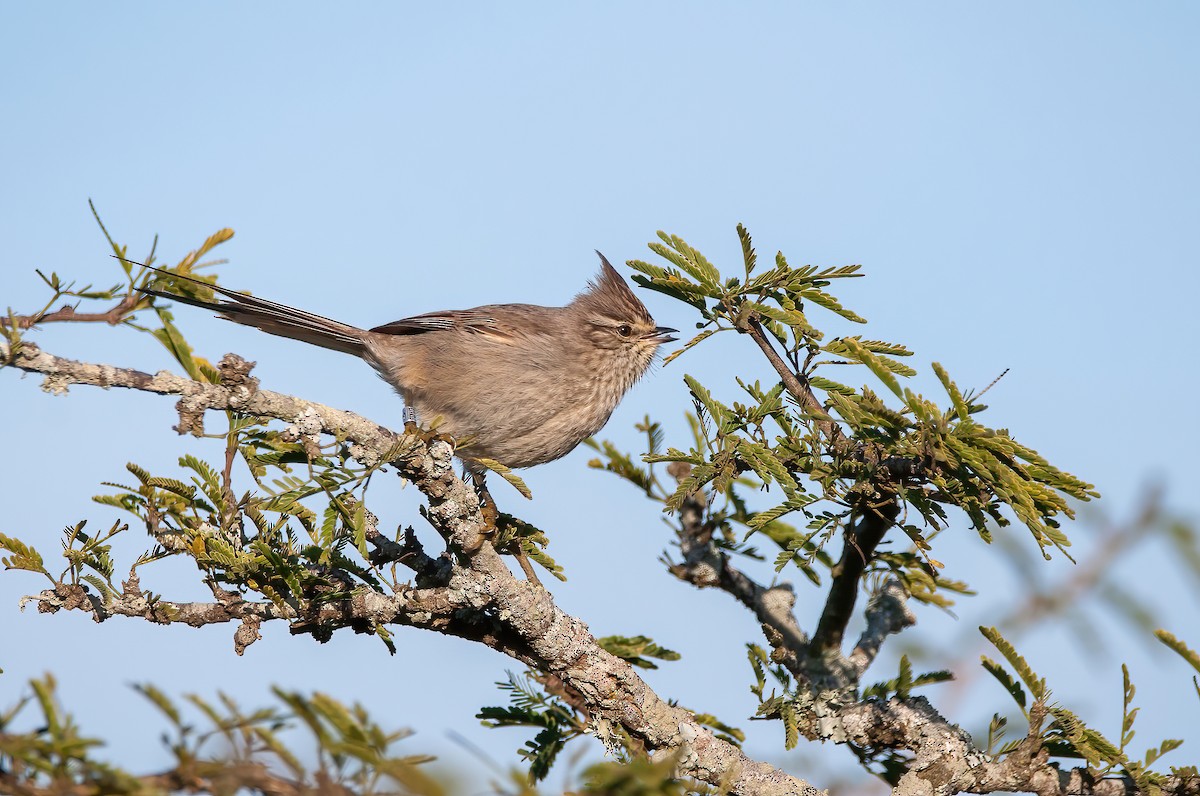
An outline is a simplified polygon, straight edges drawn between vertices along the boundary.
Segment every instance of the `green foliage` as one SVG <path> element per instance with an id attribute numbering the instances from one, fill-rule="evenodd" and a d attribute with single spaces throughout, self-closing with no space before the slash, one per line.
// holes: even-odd
<path id="1" fill-rule="evenodd" d="M 1131 758 L 1125 751 L 1134 738 L 1134 723 L 1139 709 L 1132 706 L 1136 691 L 1126 666 L 1122 665 L 1123 682 L 1120 742 L 1114 743 L 1088 725 L 1073 712 L 1049 701 L 1050 692 L 1043 678 L 1038 677 L 1026 660 L 993 628 L 980 628 L 981 632 L 992 642 L 1018 674 L 1035 701 L 1027 708 L 1025 694 L 1021 687 L 1001 666 L 984 656 L 983 663 L 1012 696 L 1031 723 L 1030 733 L 1037 733 L 1041 744 L 1052 756 L 1081 760 L 1100 777 L 1116 769 L 1132 779 L 1139 792 L 1153 794 L 1160 793 L 1165 774 L 1150 771 L 1150 766 L 1163 755 L 1179 747 L 1183 741 L 1170 739 L 1148 749 L 1141 760 Z M 995 715 L 989 727 L 987 748 L 990 753 L 1002 736 L 1006 721 Z M 1019 745 L 1014 741 L 999 748 L 998 754 L 1008 754 Z M 1045 728 L 1041 727 L 1042 716 L 1048 714 L 1051 720 Z"/>
<path id="2" fill-rule="evenodd" d="M 981 656 L 981 662 L 985 670 L 994 676 L 1014 700 L 1024 715 L 1028 716 L 1027 699 L 1025 692 L 1020 683 L 1011 676 L 1008 671 L 999 664 L 986 656 Z"/>
<path id="3" fill-rule="evenodd" d="M 500 513 L 497 520 L 497 532 L 493 543 L 497 550 L 503 552 L 512 552 L 516 548 L 560 581 L 566 582 L 567 578 L 562 568 L 546 551 L 549 544 L 549 539 L 545 532 L 525 521 L 506 513 Z"/>
<path id="4" fill-rule="evenodd" d="M 898 677 L 890 680 L 874 684 L 862 690 L 862 699 L 874 698 L 886 700 L 893 696 L 899 699 L 908 699 L 911 694 L 912 689 L 926 685 L 953 680 L 952 672 L 942 670 L 922 673 L 917 675 L 913 674 L 911 664 L 907 655 L 902 655 L 900 660 Z"/>
<path id="5" fill-rule="evenodd" d="M 42 556 L 31 546 L 26 544 L 20 540 L 12 538 L 0 533 L 0 549 L 11 554 L 0 559 L 0 563 L 7 569 L 15 569 L 31 571 L 43 574 L 53 582 L 53 578 L 45 568 Z"/>
<path id="6" fill-rule="evenodd" d="M 491 471 L 495 473 L 505 480 L 517 490 L 521 495 L 527 499 L 532 499 L 532 494 L 525 482 L 508 467 L 497 461 L 490 459 L 477 457 L 474 461 Z"/>
<path id="7" fill-rule="evenodd" d="M 704 433 L 690 449 L 647 453 L 645 462 L 683 462 L 692 468 L 665 502 L 667 510 L 679 510 L 688 497 L 704 487 L 722 495 L 742 473 L 753 472 L 764 488 L 778 492 L 777 505 L 761 513 L 772 521 L 797 511 L 813 519 L 813 503 L 828 501 L 844 516 L 863 495 L 899 494 L 930 528 L 946 528 L 945 505 L 960 508 L 979 532 L 987 536 L 986 523 L 1008 524 L 1007 510 L 1029 528 L 1040 548 L 1065 548 L 1069 543 L 1056 518 L 1074 515 L 1068 499 L 1087 500 L 1097 495 L 1090 485 L 1055 468 L 1035 451 L 1012 438 L 1007 431 L 981 425 L 974 417 L 985 408 L 952 381 L 944 368 L 934 362 L 934 370 L 951 400 L 946 410 L 901 384 L 917 372 L 895 358 L 913 355 L 904 345 L 854 336 L 829 339 L 813 325 L 805 309 L 811 304 L 857 323 L 866 322 L 826 290 L 836 280 L 861 276 L 858 266 L 819 269 L 810 265 L 793 269 L 780 253 L 773 268 L 761 270 L 748 233 L 739 226 L 745 276 L 723 278 L 715 265 L 679 237 L 661 233 L 650 249 L 668 262 L 666 266 L 633 260 L 636 282 L 685 302 L 699 310 L 701 334 L 684 346 L 685 351 L 720 330 L 760 336 L 759 347 L 771 342 L 783 348 L 773 354 L 791 370 L 808 395 L 794 394 L 784 400 L 785 383 L 765 388 L 741 384 L 752 402 L 727 404 L 691 376 L 685 376 Z M 857 389 L 819 374 L 818 370 L 858 365 L 884 385 L 898 405 L 890 405 L 868 387 Z M 600 443 L 608 462 L 597 462 L 652 494 L 648 480 L 623 455 Z M 905 466 L 912 472 L 898 477 L 892 466 Z"/>
<path id="8" fill-rule="evenodd" d="M 994 628 L 980 627 L 980 631 L 999 651 L 1018 674 L 1036 701 L 1043 701 L 1048 697 L 1049 693 L 1044 679 L 1037 676 L 1024 658 L 1020 656 L 1012 645 Z M 1009 688 L 1010 693 L 1017 699 L 1016 694 Z M 1023 705 L 1023 699 L 1018 699 L 1018 703 Z M 990 663 L 985 657 L 985 662 Z"/>
<path id="9" fill-rule="evenodd" d="M 366 561 L 367 512 L 360 498 L 376 468 L 355 465 L 341 444 L 318 445 L 287 442 L 254 418 L 228 412 L 229 428 L 224 442 L 228 456 L 240 456 L 267 494 L 248 492 L 236 497 L 227 474 L 192 455 L 181 456 L 178 463 L 188 480 L 155 475 L 132 462 L 126 467 L 136 480 L 136 485 L 106 484 L 120 491 L 95 497 L 96 502 L 125 510 L 140 519 L 157 545 L 136 561 L 132 569 L 166 557 L 180 554 L 192 557 L 210 582 L 258 593 L 285 609 L 292 600 L 313 604 L 348 598 L 357 588 L 384 592 L 383 575 Z M 92 566 L 91 547 L 85 544 L 73 563 Z M 394 652 L 389 635 L 374 627 L 372 631 Z M 306 477 L 296 477 L 292 464 L 304 461 Z M 319 512 L 305 503 L 311 497 L 325 500 Z M 269 485 L 262 482 L 271 469 L 280 475 Z M 106 560 L 105 579 L 112 577 L 112 562 Z"/>
<path id="10" fill-rule="evenodd" d="M 634 666 L 645 669 L 656 669 L 657 666 L 650 658 L 668 661 L 675 661 L 680 659 L 680 654 L 674 651 L 662 647 L 656 644 L 648 637 L 639 635 L 631 637 L 619 636 L 608 636 L 596 639 L 597 643 L 608 652 L 627 661 Z"/>
<path id="11" fill-rule="evenodd" d="M 477 717 L 488 727 L 533 727 L 539 731 L 518 752 L 529 764 L 530 781 L 539 781 L 546 777 L 559 754 L 570 740 L 585 734 L 586 725 L 581 715 L 565 703 L 560 696 L 547 694 L 533 678 L 537 675 L 530 673 L 520 677 L 509 671 L 507 681 L 497 683 L 498 687 L 509 694 L 509 706 L 483 707 Z"/>
<path id="12" fill-rule="evenodd" d="M 747 494 L 764 489 L 763 482 L 743 472 L 728 480 L 722 493 L 712 500 L 700 498 L 702 493 L 695 492 L 697 508 L 704 513 L 704 533 L 711 534 L 715 544 L 725 552 L 754 559 L 763 558 L 757 549 L 746 541 L 753 535 L 763 536 L 780 549 L 776 560 L 777 570 L 794 563 L 814 583 L 821 583 L 820 570 L 827 570 L 833 563 L 831 557 L 813 541 L 814 532 L 805 533 L 777 518 L 797 506 L 805 505 L 810 496 L 798 495 L 785 507 L 764 511 L 753 511 L 748 507 Z M 667 508 L 680 498 L 682 485 L 668 488 L 660 477 L 661 469 L 655 466 L 654 458 L 662 448 L 663 434 L 660 424 L 647 417 L 635 427 L 646 436 L 648 455 L 646 464 L 636 463 L 631 455 L 623 452 L 610 442 L 590 439 L 584 442 L 601 455 L 589 461 L 589 467 L 610 472 L 633 484 L 649 498 Z M 687 418 L 696 440 L 701 440 L 703 423 L 697 414 L 689 414 Z M 693 469 L 683 468 L 686 472 L 677 478 L 681 483 L 694 484 L 698 482 Z M 668 524 L 678 532 L 683 531 L 682 524 L 667 517 Z M 758 390 L 758 385 L 750 385 L 749 390 Z"/>
<path id="13" fill-rule="evenodd" d="M 722 721 L 712 714 L 702 713 L 693 713 L 694 720 L 699 724 L 710 728 L 716 737 L 736 746 L 740 746 L 745 740 L 745 733 L 740 729 Z"/>
<path id="14" fill-rule="evenodd" d="M 1200 654 L 1169 632 L 1163 629 L 1155 630 L 1155 636 L 1163 643 L 1174 651 L 1190 664 L 1193 668 L 1200 672 Z M 1193 675 L 1193 683 L 1198 697 L 1200 697 L 1200 679 Z"/>
<path id="15" fill-rule="evenodd" d="M 677 780 L 674 773 L 679 761 L 671 755 L 656 762 L 643 757 L 635 758 L 623 764 L 608 762 L 591 765 L 583 773 L 583 788 L 580 794 L 593 794 L 607 796 L 684 796 L 688 794 L 714 794 L 722 791 L 697 782 Z"/>
<path id="16" fill-rule="evenodd" d="M 228 695 L 219 695 L 218 705 L 191 694 L 186 701 L 204 718 L 199 724 L 188 719 L 181 707 L 151 684 L 134 687 L 161 712 L 170 729 L 161 736 L 172 763 L 165 775 L 140 776 L 113 766 L 95 756 L 103 743 L 82 735 L 72 716 L 58 704 L 52 675 L 30 681 L 30 694 L 0 715 L 0 790 L 7 792 L 44 792 L 142 796 L 163 794 L 162 783 L 173 773 L 203 790 L 232 793 L 242 787 L 263 792 L 294 783 L 299 789 L 335 788 L 345 794 L 410 794 L 414 796 L 441 796 L 445 790 L 417 766 L 434 758 L 423 755 L 396 756 L 390 748 L 411 734 L 408 730 L 387 731 L 371 720 L 361 705 L 348 707 L 323 694 L 305 695 L 276 689 L 275 695 L 287 709 L 265 708 L 244 712 Z M 307 729 L 316 749 L 316 762 L 306 765 L 289 749 L 294 740 L 283 741 L 280 734 L 299 727 Z M 18 723 L 35 727 L 23 732 L 16 729 Z"/>
<path id="17" fill-rule="evenodd" d="M 747 644 L 747 656 L 753 672 L 755 681 L 750 687 L 751 692 L 760 700 L 754 716 L 761 718 L 779 720 L 783 723 L 785 748 L 789 750 L 798 745 L 799 733 L 799 720 L 798 709 L 804 710 L 804 706 L 797 707 L 798 694 L 794 692 L 792 679 L 786 668 L 781 665 L 771 666 L 768 655 L 759 645 Z M 765 692 L 768 677 L 775 681 L 775 685 L 768 696 Z"/>
<path id="18" fill-rule="evenodd" d="M 779 383 L 738 382 L 736 397 L 684 375 L 693 402 L 688 445 L 666 448 L 662 427 L 648 417 L 636 427 L 645 435 L 645 455 L 637 458 L 604 441 L 586 441 L 598 454 L 588 465 L 614 473 L 662 506 L 679 538 L 711 543 L 721 554 L 774 562 L 776 573 L 794 566 L 816 586 L 828 579 L 834 563 L 825 546 L 883 503 L 901 504 L 893 540 L 870 552 L 863 574 L 868 583 L 895 577 L 915 600 L 949 608 L 954 594 L 971 594 L 967 584 L 943 576 L 931 552 L 936 536 L 950 527 L 950 508 L 959 509 L 983 538 L 1015 518 L 1029 529 L 1042 553 L 1070 545 L 1059 523 L 1096 492 L 1002 430 L 979 423 L 983 394 L 961 389 L 938 362 L 931 367 L 947 397 L 940 404 L 915 393 L 907 381 L 917 375 L 906 346 L 857 335 L 830 337 L 809 317 L 829 313 L 854 324 L 866 322 L 829 290 L 838 281 L 860 277 L 859 267 L 792 267 L 781 253 L 762 266 L 746 229 L 738 226 L 742 275 L 724 277 L 716 265 L 679 237 L 662 233 L 650 247 L 667 265 L 632 261 L 638 283 L 687 303 L 702 316 L 695 335 L 668 362 L 726 330 L 750 336 L 781 376 Z M 212 588 L 262 596 L 290 616 L 304 616 L 323 603 L 405 587 L 373 563 L 367 542 L 380 536 L 363 500 L 376 468 L 354 464 L 342 440 L 295 439 L 250 416 L 228 411 L 226 432 L 204 435 L 224 442 L 224 461 L 213 465 L 189 453 L 179 458 L 179 473 L 154 474 L 130 462 L 132 481 L 95 500 L 136 516 L 155 542 L 129 572 L 171 556 L 189 556 Z M 181 769 L 201 774 L 231 760 L 365 794 L 388 788 L 414 793 L 440 792 L 415 766 L 426 758 L 392 756 L 389 748 L 407 733 L 383 731 L 361 706 L 276 690 L 284 708 L 244 712 L 223 694 L 216 705 L 193 695 L 186 702 L 208 722 L 204 730 L 186 720 L 186 711 L 150 685 L 138 690 L 161 711 L 173 730 L 167 742 Z M 479 711 L 485 727 L 532 727 L 536 732 L 520 751 L 530 768 L 522 793 L 533 793 L 569 742 L 592 730 L 621 762 L 589 768 L 583 793 L 667 794 L 707 790 L 674 778 L 675 760 L 648 761 L 630 735 L 585 713 L 581 696 L 557 678 L 532 671 L 499 684 L 510 704 Z M 1008 665 L 982 659 L 1031 724 L 1030 736 L 1055 756 L 1081 759 L 1100 774 L 1119 768 L 1150 794 L 1163 782 L 1149 767 L 1181 743 L 1168 739 L 1134 760 L 1135 689 L 1125 668 L 1120 743 L 1114 744 L 1050 698 L 1048 685 L 994 628 L 980 628 Z M 32 695 L 0 718 L 0 777 L 13 772 L 33 784 L 70 782 L 104 793 L 142 794 L 142 781 L 94 760 L 96 741 L 84 738 L 53 700 L 53 680 L 32 683 Z M 165 289 L 209 300 L 217 277 L 197 275 L 208 252 L 233 235 L 221 229 L 165 273 L 144 268 L 108 237 L 126 279 L 110 289 L 77 288 L 57 275 L 40 275 L 54 296 L 34 322 L 64 296 L 84 301 L 117 301 L 111 320 L 152 334 L 193 379 L 217 383 L 222 375 L 188 345 L 170 313 L 139 291 Z M 111 540 L 129 527 L 119 522 L 95 535 L 81 522 L 65 531 L 66 569 L 56 578 L 37 549 L 0 534 L 4 567 L 40 572 L 56 584 L 83 585 L 106 604 L 118 596 Z M 747 647 L 758 717 L 781 720 L 785 748 L 794 749 L 813 709 L 813 687 L 752 643 Z M 523 520 L 501 513 L 492 543 L 500 552 L 522 552 L 562 581 L 562 570 L 546 552 L 547 534 Z M 862 689 L 862 698 L 908 700 L 914 688 L 951 679 L 948 672 L 915 673 L 904 655 L 896 677 Z M 643 636 L 608 636 L 597 643 L 637 668 L 680 657 Z M 852 747 L 862 764 L 894 785 L 909 766 L 905 751 Z M 278 734 L 291 725 L 307 729 L 318 749 L 315 767 L 303 765 Z M 4 733 L 15 715 L 36 703 L 45 726 L 25 735 Z M 1021 742 L 1002 743 L 1007 720 L 997 714 L 988 728 L 988 752 L 1007 755 Z M 694 718 L 732 744 L 745 739 L 740 730 L 702 712 Z M 1158 636 L 1200 671 L 1200 656 L 1164 630 Z M 258 491 L 235 492 L 232 467 L 241 461 Z M 526 483 L 498 462 L 482 462 L 530 498 Z M 14 350 L 20 343 L 20 325 L 11 309 L 5 331 Z M 157 326 L 137 326 L 132 313 L 153 309 Z M 324 641 L 331 630 L 298 622 L 293 625 Z M 375 634 L 394 652 L 388 628 L 355 628 Z M 217 761 L 203 746 L 218 740 L 228 758 Z"/>

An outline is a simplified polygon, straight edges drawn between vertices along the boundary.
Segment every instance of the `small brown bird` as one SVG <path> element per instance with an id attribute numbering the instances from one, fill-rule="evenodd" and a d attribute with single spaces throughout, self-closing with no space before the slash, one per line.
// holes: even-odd
<path id="1" fill-rule="evenodd" d="M 453 437 L 461 446 L 455 451 L 475 476 L 484 469 L 472 459 L 489 458 L 513 468 L 531 467 L 562 457 L 602 428 L 623 396 L 647 370 L 661 344 L 675 340 L 672 329 L 659 326 L 612 265 L 600 253 L 601 269 L 597 277 L 564 308 L 519 304 L 489 305 L 466 310 L 433 312 L 363 329 L 250 295 L 206 284 L 221 298 L 213 302 L 151 290 L 142 292 L 213 310 L 224 318 L 274 334 L 361 357 L 401 394 L 407 406 L 427 422 L 442 418 L 438 430 Z"/>

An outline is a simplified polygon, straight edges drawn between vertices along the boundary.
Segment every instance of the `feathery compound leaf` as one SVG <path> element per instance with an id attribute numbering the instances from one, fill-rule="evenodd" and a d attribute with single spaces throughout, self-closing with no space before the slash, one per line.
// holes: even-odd
<path id="1" fill-rule="evenodd" d="M 143 485 L 152 477 L 149 472 L 135 463 L 129 462 L 126 466 L 127 470 L 136 476 Z M 112 486 L 116 486 L 119 488 L 128 489 L 115 484 L 105 484 Z"/>
<path id="2" fill-rule="evenodd" d="M 989 628 L 980 626 L 980 631 L 997 649 L 1005 658 L 1014 669 L 1036 699 L 1044 699 L 1047 694 L 1045 680 L 1037 676 L 1023 657 L 1019 655 L 1013 646 L 993 627 Z"/>
<path id="3" fill-rule="evenodd" d="M 198 250 L 194 253 L 193 262 L 204 255 L 216 246 L 229 240 L 235 235 L 234 230 L 227 228 L 222 228 L 208 237 Z"/>
<path id="4" fill-rule="evenodd" d="M 899 398 L 903 400 L 905 396 L 895 376 L 883 361 L 864 347 L 855 338 L 843 338 L 842 342 L 848 355 L 863 364 Z"/>
<path id="5" fill-rule="evenodd" d="M 740 223 L 737 226 L 737 232 L 742 247 L 746 278 L 748 279 L 755 268 L 757 263 L 756 251 L 753 249 L 751 237 L 744 225 Z"/>
<path id="6" fill-rule="evenodd" d="M 162 324 L 161 328 L 152 330 L 151 334 L 164 346 L 194 381 L 206 381 L 194 357 L 192 348 L 186 341 L 182 334 L 173 323 L 173 317 L 168 310 L 158 307 L 154 307 Z"/>
<path id="7" fill-rule="evenodd" d="M 745 739 L 745 733 L 738 728 L 726 724 L 713 715 L 704 713 L 693 713 L 693 718 L 697 723 L 715 730 L 714 735 L 738 747 Z"/>
<path id="8" fill-rule="evenodd" d="M 536 563 L 560 581 L 567 582 L 567 577 L 562 567 L 545 551 L 544 547 L 531 538 L 521 538 L 519 542 L 522 550 L 528 558 Z"/>
<path id="9" fill-rule="evenodd" d="M 666 661 L 673 661 L 681 659 L 680 653 L 662 647 L 656 644 L 648 637 L 639 635 L 634 637 L 614 636 L 609 636 L 596 639 L 597 643 L 607 651 L 615 656 L 625 660 L 634 666 L 647 669 L 656 669 L 657 665 L 647 658 L 654 658 Z"/>
<path id="10" fill-rule="evenodd" d="M 49 575 L 44 566 L 43 559 L 36 549 L 19 540 L 0 533 L 0 549 L 7 551 L 13 555 L 0 558 L 0 563 L 7 569 L 13 569 L 37 572 Z"/>
<path id="11" fill-rule="evenodd" d="M 814 339 L 820 339 L 821 333 L 811 326 L 803 312 L 797 309 L 787 309 L 773 306 L 759 302 L 753 302 L 745 305 L 761 316 L 791 327 L 803 336 Z M 781 336 L 777 334 L 777 338 Z"/>
<path id="12" fill-rule="evenodd" d="M 708 412 L 713 421 L 720 427 L 724 424 L 730 413 L 730 409 L 713 397 L 707 388 L 691 375 L 685 374 L 684 379 L 692 394 Z"/>
<path id="13" fill-rule="evenodd" d="M 828 392 L 833 392 L 846 397 L 857 395 L 857 391 L 852 388 L 842 384 L 820 376 L 813 375 L 808 378 L 809 385 L 815 388 Z"/>
<path id="14" fill-rule="evenodd" d="M 656 234 L 667 246 L 652 243 L 648 246 L 655 252 L 674 263 L 698 281 L 708 287 L 718 287 L 720 277 L 717 269 L 698 251 L 685 242 L 680 236 L 670 235 L 660 230 Z"/>
<path id="15" fill-rule="evenodd" d="M 737 451 L 741 460 L 750 466 L 763 482 L 764 486 L 773 481 L 779 485 L 786 496 L 791 496 L 802 491 L 799 485 L 776 455 L 772 449 L 744 438 L 739 438 Z"/>
<path id="16" fill-rule="evenodd" d="M 134 684 L 133 688 L 151 702 L 156 707 L 177 727 L 182 726 L 182 718 L 177 706 L 159 689 L 154 685 L 147 683 L 145 684 Z"/>
<path id="17" fill-rule="evenodd" d="M 1132 740 L 1134 736 L 1133 726 L 1138 712 L 1137 708 L 1131 708 L 1133 699 L 1136 693 L 1136 689 L 1131 680 L 1127 664 L 1122 663 L 1123 687 L 1123 714 L 1120 741 L 1122 752 Z"/>
<path id="18" fill-rule="evenodd" d="M 913 352 L 903 345 L 876 340 L 863 340 L 858 336 L 855 337 L 863 347 L 872 352 L 880 355 L 903 356 L 912 356 Z"/>
<path id="19" fill-rule="evenodd" d="M 780 707 L 780 717 L 784 723 L 785 737 L 785 749 L 789 750 L 793 749 L 797 746 L 799 734 L 798 729 L 798 718 L 794 704 L 785 700 Z"/>
<path id="20" fill-rule="evenodd" d="M 762 701 L 766 681 L 765 678 L 765 669 L 768 659 L 764 650 L 760 647 L 752 643 L 747 643 L 747 656 L 754 673 L 756 684 L 751 686 L 751 691 Z"/>
<path id="21" fill-rule="evenodd" d="M 833 296 L 815 288 L 809 288 L 798 291 L 799 297 L 810 301 L 846 319 L 856 323 L 866 323 L 866 319 L 845 308 Z"/>
<path id="22" fill-rule="evenodd" d="M 899 665 L 899 672 L 895 688 L 897 697 L 901 699 L 907 699 L 910 695 L 911 689 L 913 686 L 913 676 L 911 663 L 906 654 L 902 654 Z"/>
<path id="23" fill-rule="evenodd" d="M 1069 710 L 1051 705 L 1048 709 L 1055 719 L 1055 727 L 1063 733 L 1071 743 L 1075 751 L 1092 764 L 1106 763 L 1111 766 L 1119 765 L 1127 761 L 1125 755 L 1111 742 L 1097 731 L 1090 728 L 1077 716 Z"/>
<path id="24" fill-rule="evenodd" d="M 606 460 L 593 459 L 588 462 L 589 467 L 595 469 L 602 469 L 611 472 L 632 483 L 648 495 L 652 494 L 654 482 L 647 468 L 641 467 L 634 463 L 630 455 L 618 449 L 610 442 L 606 440 L 601 443 L 596 442 L 593 437 L 583 441 L 585 445 L 603 454 Z M 646 455 L 651 456 L 657 455 L 657 450 L 652 450 Z M 651 448 L 655 447 L 653 434 L 650 438 Z"/>
<path id="25" fill-rule="evenodd" d="M 950 397 L 956 413 L 961 421 L 967 420 L 969 415 L 969 410 L 957 385 L 952 381 L 944 368 L 940 363 L 934 362 L 932 368 L 946 391 Z"/>
<path id="26" fill-rule="evenodd" d="M 709 328 L 703 330 L 687 342 L 680 348 L 674 351 L 662 360 L 662 364 L 664 367 L 681 355 L 699 343 L 721 330 L 714 328 Z"/>
<path id="27" fill-rule="evenodd" d="M 1159 629 L 1154 632 L 1156 637 L 1163 643 L 1182 657 L 1198 672 L 1200 672 L 1200 654 L 1189 647 L 1183 641 L 1164 629 Z"/>
<path id="28" fill-rule="evenodd" d="M 981 656 L 981 662 L 984 668 L 995 677 L 1012 697 L 1024 713 L 1027 706 L 1026 695 L 1020 684 L 1000 665 L 986 656 Z"/>
<path id="29" fill-rule="evenodd" d="M 532 494 L 525 482 L 508 467 L 495 460 L 484 458 L 473 458 L 472 460 L 483 466 L 489 470 L 497 474 L 509 483 L 523 496 L 527 499 L 532 499 Z"/>
<path id="30" fill-rule="evenodd" d="M 114 591 L 100 578 L 95 575 L 89 574 L 81 575 L 81 579 L 95 588 L 105 605 L 109 604 Z"/>
<path id="31" fill-rule="evenodd" d="M 196 489 L 193 485 L 186 484 L 176 479 L 161 477 L 152 477 L 145 482 L 146 486 L 162 489 L 171 492 L 189 500 L 195 497 Z"/>
<path id="32" fill-rule="evenodd" d="M 747 527 L 752 530 L 757 530 L 787 514 L 799 510 L 820 499 L 817 495 L 796 494 L 791 496 L 783 503 L 770 509 L 754 513 L 746 522 Z"/>

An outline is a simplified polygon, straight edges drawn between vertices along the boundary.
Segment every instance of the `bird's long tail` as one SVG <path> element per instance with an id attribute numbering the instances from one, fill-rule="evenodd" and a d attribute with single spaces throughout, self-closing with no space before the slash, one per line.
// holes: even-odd
<path id="1" fill-rule="evenodd" d="M 214 302 L 192 296 L 149 289 L 139 288 L 141 293 L 173 300 L 214 311 L 222 318 L 257 328 L 271 334 L 298 340 L 329 349 L 362 357 L 365 352 L 362 329 L 269 300 L 230 290 L 182 275 L 138 263 L 173 279 L 189 282 L 210 290 L 218 297 Z"/>

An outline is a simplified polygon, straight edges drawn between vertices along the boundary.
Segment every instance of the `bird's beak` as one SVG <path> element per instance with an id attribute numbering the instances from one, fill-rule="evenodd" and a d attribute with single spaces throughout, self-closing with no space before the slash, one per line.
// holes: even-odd
<path id="1" fill-rule="evenodd" d="M 677 341 L 676 337 L 672 336 L 672 332 L 677 334 L 678 330 L 670 327 L 656 327 L 652 335 L 648 335 L 648 338 L 657 344 L 662 344 Z"/>

